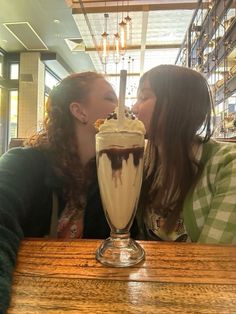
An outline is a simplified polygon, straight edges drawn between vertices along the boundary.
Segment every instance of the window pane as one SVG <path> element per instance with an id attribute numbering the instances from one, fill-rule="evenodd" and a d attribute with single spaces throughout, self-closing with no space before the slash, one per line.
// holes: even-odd
<path id="1" fill-rule="evenodd" d="M 9 141 L 10 143 L 11 138 L 17 138 L 17 131 L 18 113 L 18 91 L 16 90 L 11 90 L 9 96 Z"/>
<path id="2" fill-rule="evenodd" d="M 4 117 L 3 116 L 2 99 L 2 89 L 0 86 L 0 157 L 2 153 L 3 155 L 4 149 L 4 125 L 3 121 Z"/>
<path id="3" fill-rule="evenodd" d="M 19 79 L 19 65 L 18 63 L 14 63 L 10 65 L 10 79 L 17 79 L 15 80 Z"/>
<path id="4" fill-rule="evenodd" d="M 44 115 L 45 119 L 47 116 L 47 106 L 48 96 L 49 95 L 45 94 L 44 108 Z"/>
<path id="5" fill-rule="evenodd" d="M 127 78 L 127 87 L 126 92 L 125 105 L 130 108 L 131 108 L 134 103 L 136 102 L 137 92 L 139 81 L 140 77 L 136 75 L 128 75 Z M 118 96 L 119 92 L 120 78 L 118 74 L 117 76 L 107 76 L 106 78 L 110 83 Z"/>
<path id="6" fill-rule="evenodd" d="M 2 53 L 0 51 L 0 78 L 3 77 L 3 67 L 4 57 Z"/>
<path id="7" fill-rule="evenodd" d="M 60 81 L 57 79 L 47 71 L 45 71 L 45 85 L 51 89 Z"/>
<path id="8" fill-rule="evenodd" d="M 0 77 L 2 77 L 3 76 L 2 63 L 0 61 Z"/>

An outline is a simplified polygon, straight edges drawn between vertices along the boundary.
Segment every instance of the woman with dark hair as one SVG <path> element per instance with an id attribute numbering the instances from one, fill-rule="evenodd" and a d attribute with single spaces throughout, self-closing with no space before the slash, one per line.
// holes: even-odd
<path id="1" fill-rule="evenodd" d="M 236 243 L 236 145 L 229 143 L 220 143 L 210 139 L 212 134 L 212 119 L 211 115 L 214 110 L 211 94 L 207 81 L 201 74 L 188 68 L 171 65 L 160 65 L 145 73 L 140 81 L 137 101 L 132 110 L 144 124 L 147 132 L 147 144 L 145 158 L 145 165 L 143 186 L 140 201 L 138 217 L 141 233 L 140 237 L 146 239 L 170 241 L 187 241 L 209 243 Z"/>
<path id="2" fill-rule="evenodd" d="M 14 266 L 20 239 L 24 237 L 43 237 L 48 236 L 64 238 L 107 238 L 110 230 L 108 226 L 102 209 L 96 177 L 95 158 L 95 135 L 96 131 L 94 124 L 96 120 L 105 118 L 117 106 L 117 98 L 110 84 L 105 80 L 103 76 L 92 72 L 71 75 L 60 82 L 52 91 L 47 104 L 47 115 L 43 130 L 29 139 L 26 147 L 11 149 L 0 158 L 0 312 L 3 314 L 9 302 L 11 275 Z"/>

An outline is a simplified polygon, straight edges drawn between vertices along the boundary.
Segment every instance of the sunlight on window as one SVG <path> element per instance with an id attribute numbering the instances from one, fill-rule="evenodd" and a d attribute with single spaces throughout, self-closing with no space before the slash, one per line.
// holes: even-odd
<path id="1" fill-rule="evenodd" d="M 0 157 L 3 154 L 4 150 L 3 144 L 4 142 L 4 121 L 3 123 L 4 118 L 3 114 L 3 110 L 2 105 L 3 107 L 2 100 L 2 89 L 0 86 Z"/>
<path id="2" fill-rule="evenodd" d="M 132 107 L 132 106 L 136 101 L 137 91 L 140 77 L 136 75 L 128 75 L 127 77 L 126 92 L 125 105 L 130 108 Z M 120 76 L 118 75 L 116 76 L 108 76 L 106 77 L 108 81 L 109 81 L 116 93 L 117 97 L 119 96 L 119 90 L 120 80 Z"/>
<path id="3" fill-rule="evenodd" d="M 57 79 L 51 74 L 47 71 L 45 71 L 45 85 L 51 89 L 60 81 Z"/>
<path id="4" fill-rule="evenodd" d="M 18 91 L 16 90 L 11 90 L 9 94 L 9 142 L 11 138 L 16 138 L 17 136 L 17 131 L 18 113 Z"/>
<path id="5" fill-rule="evenodd" d="M 0 77 L 3 77 L 3 56 L 0 52 Z"/>
<path id="6" fill-rule="evenodd" d="M 19 64 L 17 63 L 12 63 L 10 66 L 10 79 L 13 80 L 18 80 L 19 78 Z"/>

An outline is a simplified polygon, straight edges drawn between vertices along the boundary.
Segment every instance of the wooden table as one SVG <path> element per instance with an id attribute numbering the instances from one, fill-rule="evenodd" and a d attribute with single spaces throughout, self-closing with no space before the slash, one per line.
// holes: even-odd
<path id="1" fill-rule="evenodd" d="M 64 313 L 68 314 L 83 313 L 89 314 L 96 313 L 156 313 L 236 313 L 236 246 L 221 246 L 180 243 L 140 242 L 146 252 L 146 260 L 138 265 L 130 268 L 112 268 L 104 266 L 95 260 L 94 255 L 95 250 L 101 242 L 96 240 L 80 240 L 69 242 L 64 242 L 48 240 L 24 240 L 21 245 L 18 258 L 18 264 L 14 276 L 12 302 L 8 314 Z"/>

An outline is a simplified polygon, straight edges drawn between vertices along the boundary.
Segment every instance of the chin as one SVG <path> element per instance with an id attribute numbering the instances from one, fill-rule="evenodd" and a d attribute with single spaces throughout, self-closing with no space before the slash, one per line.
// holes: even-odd
<path id="1" fill-rule="evenodd" d="M 146 138 L 144 139 L 149 139 L 149 128 L 147 128 L 145 124 L 144 124 L 146 132 L 144 137 Z"/>

